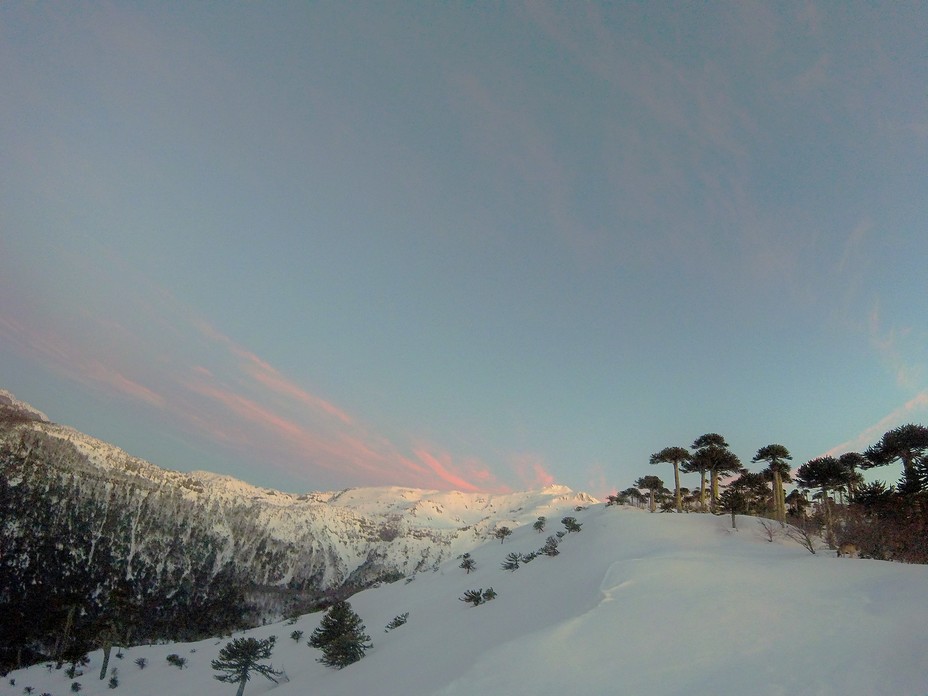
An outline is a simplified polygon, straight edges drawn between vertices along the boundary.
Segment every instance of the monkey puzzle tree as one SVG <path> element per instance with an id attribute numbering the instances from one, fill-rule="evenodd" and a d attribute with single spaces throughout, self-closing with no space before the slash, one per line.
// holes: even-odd
<path id="1" fill-rule="evenodd" d="M 868 469 L 877 466 L 883 466 L 898 460 L 903 463 L 903 481 L 900 487 L 900 491 L 906 493 L 914 493 L 920 491 L 922 487 L 916 466 L 918 462 L 928 450 L 928 430 L 925 426 L 913 424 L 907 424 L 886 432 L 880 441 L 866 450 L 864 454 L 867 464 L 859 464 L 860 468 Z"/>
<path id="2" fill-rule="evenodd" d="M 695 440 L 692 446 L 695 451 L 691 458 L 693 470 L 700 471 L 701 477 L 700 501 L 703 508 L 705 508 L 705 477 L 708 472 L 710 483 L 711 504 L 714 509 L 719 497 L 718 481 L 721 475 L 737 472 L 741 467 L 741 463 L 737 456 L 728 449 L 729 445 L 722 436 L 716 433 L 709 433 L 701 436 Z"/>
<path id="3" fill-rule="evenodd" d="M 651 455 L 650 462 L 652 465 L 664 463 L 672 463 L 674 471 L 674 497 L 676 512 L 682 512 L 682 501 L 680 481 L 680 466 L 690 459 L 690 452 L 684 447 L 672 446 L 674 447 L 667 447 L 658 452 Z"/>
<path id="4" fill-rule="evenodd" d="M 862 474 L 856 470 L 866 468 L 868 461 L 863 454 L 856 452 L 848 452 L 838 457 L 838 461 L 848 472 L 848 496 L 853 501 L 860 486 L 864 484 L 864 480 Z"/>
<path id="5" fill-rule="evenodd" d="M 752 459 L 753 463 L 767 462 L 772 479 L 774 516 L 777 521 L 784 522 L 786 513 L 785 494 L 783 487 L 784 481 L 789 481 L 790 466 L 786 461 L 793 459 L 785 446 L 778 444 L 772 444 L 760 448 Z"/>
<path id="6" fill-rule="evenodd" d="M 800 466 L 796 474 L 796 480 L 802 488 L 820 488 L 822 493 L 822 503 L 824 507 L 827 542 L 832 546 L 833 542 L 831 507 L 829 492 L 842 485 L 846 485 L 848 478 L 848 471 L 837 459 L 831 456 L 826 456 L 813 459 Z"/>
<path id="7" fill-rule="evenodd" d="M 219 651 L 218 658 L 212 661 L 211 665 L 213 669 L 224 674 L 213 675 L 215 679 L 227 683 L 238 683 L 237 696 L 242 696 L 246 684 L 251 677 L 251 673 L 257 673 L 278 684 L 276 677 L 280 676 L 283 672 L 273 669 L 272 665 L 261 664 L 261 661 L 269 659 L 277 637 L 272 636 L 267 639 L 261 640 L 251 637 L 234 639 Z"/>
<path id="8" fill-rule="evenodd" d="M 650 512 L 655 512 L 657 498 L 664 489 L 664 482 L 658 477 L 653 475 L 649 475 L 640 478 L 635 481 L 635 486 L 640 489 L 644 489 L 649 491 L 650 507 Z"/>

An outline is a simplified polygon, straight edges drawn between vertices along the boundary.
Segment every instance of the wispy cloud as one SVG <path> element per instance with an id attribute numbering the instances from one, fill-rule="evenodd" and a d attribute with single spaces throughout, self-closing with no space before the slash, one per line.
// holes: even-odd
<path id="1" fill-rule="evenodd" d="M 888 431 L 899 426 L 928 416 L 928 389 L 920 392 L 900 406 L 854 437 L 833 447 L 823 454 L 834 456 L 853 451 L 860 452 L 877 442 Z"/>
<path id="2" fill-rule="evenodd" d="M 415 436 L 381 434 L 327 398 L 315 394 L 225 334 L 163 290 L 153 285 L 133 296 L 132 320 L 124 322 L 113 316 L 95 316 L 93 308 L 84 307 L 76 325 L 40 319 L 40 313 L 25 311 L 0 313 L 0 340 L 68 379 L 113 398 L 121 398 L 158 411 L 162 427 L 175 428 L 220 447 L 240 461 L 274 467 L 310 485 L 409 485 L 423 488 L 496 491 L 508 489 L 488 466 L 475 457 L 458 455 L 433 444 L 420 444 Z M 155 326 L 159 335 L 171 337 L 162 345 L 132 328 L 138 326 Z"/>
<path id="3" fill-rule="evenodd" d="M 868 317 L 868 326 L 870 341 L 884 362 L 892 372 L 898 385 L 907 389 L 916 389 L 921 380 L 924 370 L 923 366 L 906 358 L 903 345 L 912 332 L 910 327 L 895 327 L 885 328 L 882 319 L 879 304 L 873 306 Z"/>

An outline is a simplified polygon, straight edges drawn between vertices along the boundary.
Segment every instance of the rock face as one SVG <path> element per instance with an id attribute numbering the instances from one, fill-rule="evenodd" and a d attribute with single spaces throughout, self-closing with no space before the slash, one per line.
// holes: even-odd
<path id="1" fill-rule="evenodd" d="M 319 590 L 369 584 L 381 578 L 407 576 L 437 567 L 442 562 L 474 547 L 503 525 L 513 528 L 534 522 L 540 515 L 551 517 L 597 501 L 560 485 L 537 491 L 497 495 L 433 491 L 396 487 L 360 488 L 297 495 L 256 487 L 229 477 L 203 472 L 183 473 L 161 469 L 114 446 L 50 421 L 40 412 L 0 390 L 0 540 L 4 569 L 27 573 L 37 565 L 58 564 L 65 572 L 128 580 L 148 587 L 195 593 L 226 572 L 253 586 Z"/>

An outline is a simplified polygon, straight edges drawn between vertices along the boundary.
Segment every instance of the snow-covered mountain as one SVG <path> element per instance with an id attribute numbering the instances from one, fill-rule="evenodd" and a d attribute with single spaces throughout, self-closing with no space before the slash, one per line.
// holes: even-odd
<path id="1" fill-rule="evenodd" d="M 924 599 L 928 567 L 882 561 L 838 558 L 824 549 L 813 555 L 778 531 L 771 543 L 756 518 L 737 517 L 738 531 L 731 530 L 728 516 L 653 514 L 633 509 L 597 505 L 574 514 L 583 528 L 561 539 L 556 557 L 539 556 L 511 572 L 500 567 L 507 553 L 538 550 L 546 535 L 564 527 L 552 521 L 544 534 L 522 525 L 502 544 L 492 539 L 471 549 L 477 569 L 467 574 L 453 558 L 408 582 L 397 582 L 360 592 L 348 600 L 367 626 L 373 645 L 362 660 L 339 671 L 315 662 L 321 654 L 305 643 L 322 618 L 321 612 L 237 634 L 264 638 L 278 636 L 271 660 L 275 667 L 285 669 L 290 681 L 277 686 L 255 674 L 244 696 L 323 693 L 329 696 L 471 696 L 475 694 L 543 696 L 626 694 L 630 696 L 774 696 L 809 694 L 828 696 L 922 695 L 928 692 L 928 658 L 923 641 L 928 609 Z M 196 642 L 136 646 L 124 649 L 122 659 L 111 659 L 108 668 L 117 668 L 118 693 L 133 696 L 179 695 L 232 696 L 236 686 L 216 681 L 210 664 L 229 637 Z M 64 695 L 78 681 L 85 696 L 112 694 L 107 679 L 99 680 L 102 654 L 98 649 L 77 677 L 41 665 L 10 673 L 0 684 L 0 696 L 19 696 L 29 686 L 34 694 Z M 458 600 L 466 590 L 491 587 L 498 593 L 493 601 L 475 607 Z M 384 629 L 393 617 L 408 612 L 408 623 L 388 632 Z M 187 660 L 182 670 L 166 662 L 172 653 Z"/>
<path id="2" fill-rule="evenodd" d="M 227 568 L 256 586 L 324 589 L 346 585 L 363 586 L 384 577 L 406 576 L 439 567 L 441 563 L 485 541 L 499 526 L 517 527 L 595 502 L 590 496 L 556 485 L 537 491 L 497 495 L 386 487 L 294 494 L 256 487 L 230 477 L 204 472 L 184 473 L 162 469 L 114 446 L 47 419 L 42 413 L 4 391 L 0 392 L 0 447 L 5 448 L 0 471 L 21 500 L 44 498 L 45 505 L 21 510 L 28 520 L 6 520 L 4 533 L 48 534 L 58 539 L 71 537 L 74 554 L 83 561 L 91 557 L 130 579 L 143 575 L 157 583 L 179 585 L 196 577 L 201 584 Z"/>

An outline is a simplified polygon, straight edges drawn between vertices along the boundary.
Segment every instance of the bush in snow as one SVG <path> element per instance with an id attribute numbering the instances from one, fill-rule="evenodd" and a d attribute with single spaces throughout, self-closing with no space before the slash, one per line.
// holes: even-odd
<path id="1" fill-rule="evenodd" d="M 510 552 L 502 564 L 502 568 L 505 570 L 513 571 L 519 568 L 522 561 L 522 555 L 516 552 Z"/>
<path id="2" fill-rule="evenodd" d="M 303 635 L 303 631 L 299 630 L 296 630 L 292 632 L 290 636 L 292 640 L 299 643 Z"/>
<path id="3" fill-rule="evenodd" d="M 475 606 L 481 605 L 484 601 L 482 588 L 477 590 L 471 590 L 465 591 L 464 596 L 458 599 L 462 601 L 473 604 Z"/>
<path id="4" fill-rule="evenodd" d="M 470 574 L 469 573 L 476 568 L 476 563 L 470 555 L 469 553 L 464 553 L 462 557 L 462 561 L 459 567 L 466 570 L 466 573 Z"/>
<path id="5" fill-rule="evenodd" d="M 396 616 L 387 624 L 385 628 L 385 632 L 388 632 L 405 624 L 407 621 L 409 615 L 409 611 L 402 614 L 397 616 Z"/>
<path id="6" fill-rule="evenodd" d="M 147 662 L 146 658 L 142 657 L 140 657 L 135 660 L 135 664 L 140 668 L 138 669 L 143 669 L 147 666 Z"/>
<path id="7" fill-rule="evenodd" d="M 166 657 L 166 661 L 170 664 L 175 666 L 182 670 L 186 666 L 187 662 L 186 658 L 181 657 L 176 654 L 170 654 Z"/>

